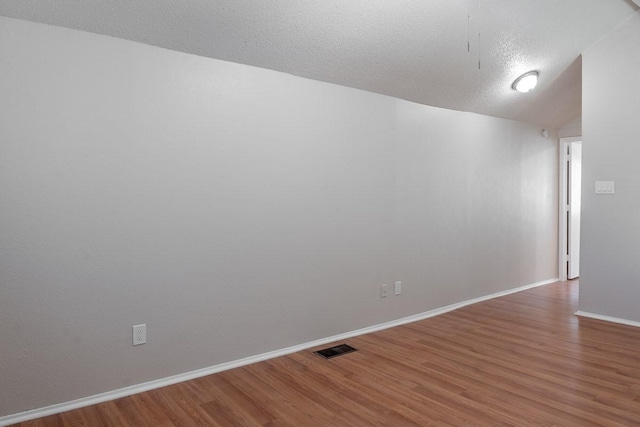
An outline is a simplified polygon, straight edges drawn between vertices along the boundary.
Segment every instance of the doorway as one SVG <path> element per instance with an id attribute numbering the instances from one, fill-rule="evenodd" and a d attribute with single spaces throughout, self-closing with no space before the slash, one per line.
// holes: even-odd
<path id="1" fill-rule="evenodd" d="M 582 154 L 582 137 L 572 137 L 570 138 L 560 138 L 559 173 L 559 181 L 560 185 L 559 194 L 559 278 L 561 281 L 575 279 L 579 278 L 580 262 L 580 228 L 581 206 L 581 176 Z"/>

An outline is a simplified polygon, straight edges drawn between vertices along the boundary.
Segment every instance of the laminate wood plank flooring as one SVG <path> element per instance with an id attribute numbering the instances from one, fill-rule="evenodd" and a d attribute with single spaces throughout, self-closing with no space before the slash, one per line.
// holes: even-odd
<path id="1" fill-rule="evenodd" d="M 345 340 L 360 351 L 326 360 L 312 353 L 312 349 L 89 407 L 18 424 L 22 427 L 115 426 L 381 426 L 640 426 L 640 328 L 576 317 L 578 281 L 559 282 L 476 304 L 429 319 Z"/>

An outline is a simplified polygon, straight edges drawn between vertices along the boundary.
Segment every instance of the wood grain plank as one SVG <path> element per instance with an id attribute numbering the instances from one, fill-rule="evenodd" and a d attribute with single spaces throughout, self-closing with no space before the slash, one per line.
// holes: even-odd
<path id="1" fill-rule="evenodd" d="M 414 426 L 580 426 L 640 426 L 640 329 L 575 316 L 578 296 L 578 281 L 560 282 L 472 305 L 429 319 L 349 339 L 348 343 L 360 350 L 328 361 L 308 350 L 144 393 L 16 425 L 36 427 L 101 426 L 113 427 L 144 426 L 247 426 L 276 427 L 341 425 L 354 427 L 377 426 L 409 427 Z"/>

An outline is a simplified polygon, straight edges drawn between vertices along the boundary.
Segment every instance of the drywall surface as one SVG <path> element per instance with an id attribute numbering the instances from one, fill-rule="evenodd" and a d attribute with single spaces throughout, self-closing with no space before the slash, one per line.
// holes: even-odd
<path id="1" fill-rule="evenodd" d="M 562 127 L 562 128 L 558 129 L 558 135 L 560 138 L 569 137 L 576 137 L 582 135 L 582 116 L 578 116 L 573 120 Z"/>
<path id="2" fill-rule="evenodd" d="M 46 406 L 307 342 L 484 295 L 556 277 L 557 158 L 555 138 L 542 138 L 539 128 L 512 121 L 418 105 L 388 97 L 242 65 L 199 57 L 92 34 L 0 17 L 0 343 L 0 416 Z M 380 299 L 379 286 L 402 279 L 403 295 Z M 147 323 L 147 344 L 132 347 L 131 325 Z"/>
<path id="3" fill-rule="evenodd" d="M 640 265 L 638 261 L 640 254 L 640 147 L 640 83 L 637 78 L 640 67 L 640 51 L 637 43 L 640 38 L 640 12 L 586 51 L 583 57 L 583 142 L 583 172 L 580 298 L 580 310 L 587 312 L 630 320 L 640 321 L 640 311 L 637 306 L 640 299 Z M 596 195 L 594 189 L 595 181 L 615 181 L 615 195 Z"/>

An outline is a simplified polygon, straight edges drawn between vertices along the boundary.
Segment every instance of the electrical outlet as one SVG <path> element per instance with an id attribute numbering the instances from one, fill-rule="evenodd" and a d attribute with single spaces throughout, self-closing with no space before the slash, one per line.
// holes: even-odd
<path id="1" fill-rule="evenodd" d="M 139 325 L 135 325 L 132 327 L 133 331 L 133 344 L 134 346 L 144 344 L 146 343 L 146 324 L 141 324 Z"/>
<path id="2" fill-rule="evenodd" d="M 381 287 L 380 296 L 382 298 L 386 298 L 388 295 L 388 286 L 387 284 L 383 284 Z"/>
<path id="3" fill-rule="evenodd" d="M 394 292 L 396 296 L 401 294 L 402 290 L 402 283 L 401 281 L 397 281 L 396 283 L 395 281 L 395 287 Z"/>

